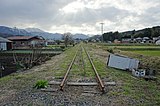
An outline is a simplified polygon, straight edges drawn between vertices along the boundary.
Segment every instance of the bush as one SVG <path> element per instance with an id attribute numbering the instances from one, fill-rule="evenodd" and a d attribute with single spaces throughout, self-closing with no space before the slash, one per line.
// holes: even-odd
<path id="1" fill-rule="evenodd" d="M 34 87 L 34 88 L 38 89 L 42 88 L 46 88 L 48 85 L 48 81 L 44 80 L 41 80 L 37 81 Z"/>
<path id="2" fill-rule="evenodd" d="M 22 63 L 18 62 L 17 64 L 16 62 L 16 69 L 19 70 L 25 67 Z"/>
<path id="3" fill-rule="evenodd" d="M 113 49 L 108 49 L 107 51 L 113 54 L 114 54 L 114 53 Z"/>
<path id="4" fill-rule="evenodd" d="M 60 46 L 61 49 L 65 49 L 65 46 Z"/>

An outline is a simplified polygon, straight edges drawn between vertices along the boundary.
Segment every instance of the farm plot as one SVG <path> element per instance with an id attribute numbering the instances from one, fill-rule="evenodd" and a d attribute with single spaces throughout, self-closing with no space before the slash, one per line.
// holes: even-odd
<path id="1" fill-rule="evenodd" d="M 51 58 L 51 57 L 61 53 L 63 51 L 44 50 L 46 51 L 38 50 L 14 50 L 12 51 L 8 51 L 0 52 L 0 71 L 1 77 L 17 71 L 18 70 L 24 70 L 43 63 L 47 60 Z"/>
<path id="2" fill-rule="evenodd" d="M 151 50 L 153 51 L 145 50 L 146 51 L 142 50 L 137 50 L 133 51 L 129 51 L 131 52 L 144 55 L 149 56 L 160 56 L 160 50 Z"/>
<path id="3" fill-rule="evenodd" d="M 129 52 L 143 55 L 152 56 L 160 56 L 160 46 L 156 45 L 148 45 L 140 44 L 142 45 L 138 44 L 139 45 L 131 44 L 127 44 L 129 45 L 123 44 L 118 44 L 120 45 L 116 44 L 111 44 L 113 45 L 109 44 L 97 44 L 99 45 L 105 50 L 119 50 Z"/>
<path id="4" fill-rule="evenodd" d="M 158 71 L 159 74 L 160 70 L 160 46 L 155 45 L 151 44 L 153 45 L 136 44 L 138 45 L 132 44 L 127 44 L 129 45 L 123 44 L 118 44 L 120 45 L 116 44 L 116 45 L 114 44 L 110 45 L 112 44 L 107 45 L 109 44 L 98 44 L 98 46 L 104 50 L 114 53 L 116 53 L 128 56 L 130 57 L 139 59 L 142 65 L 142 68 L 149 68 L 154 69 Z"/>

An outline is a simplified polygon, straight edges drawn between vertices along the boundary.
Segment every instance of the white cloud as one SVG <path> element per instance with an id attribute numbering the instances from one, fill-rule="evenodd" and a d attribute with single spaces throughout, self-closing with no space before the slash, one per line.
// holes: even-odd
<path id="1" fill-rule="evenodd" d="M 100 33 L 100 22 L 104 22 L 104 32 L 111 31 L 124 31 L 128 30 L 139 29 L 156 25 L 160 25 L 160 4 L 159 0 L 44 0 L 16 0 L 12 1 L 8 0 L 0 0 L 0 24 L 15 27 L 25 28 L 26 27 L 37 27 L 47 31 L 64 33 L 69 31 L 73 33 L 91 33 L 89 34 Z"/>
<path id="2" fill-rule="evenodd" d="M 74 1 L 74 2 L 68 4 L 61 9 L 58 9 L 62 12 L 67 13 L 75 13 L 84 9 L 82 8 L 85 8 L 85 4 L 84 6 L 83 2 L 78 1 Z"/>

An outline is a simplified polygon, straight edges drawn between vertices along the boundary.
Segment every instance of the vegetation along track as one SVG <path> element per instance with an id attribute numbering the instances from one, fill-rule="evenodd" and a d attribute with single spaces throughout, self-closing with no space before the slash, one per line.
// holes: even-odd
<path id="1" fill-rule="evenodd" d="M 83 62 L 83 58 L 82 51 L 84 50 L 89 60 L 91 65 L 96 77 L 96 79 L 100 88 L 101 92 L 104 92 L 104 85 L 97 71 L 91 58 L 89 54 L 86 49 L 82 46 L 77 47 L 81 49 L 79 55 L 82 56 L 81 58 Z M 68 68 L 67 69 L 67 70 L 62 81 L 60 85 L 60 90 L 62 90 L 63 91 L 65 84 L 67 80 L 67 78 L 72 67 L 74 63 L 76 58 L 78 55 L 78 50 L 77 50 Z M 84 67 L 84 61 L 82 65 L 81 66 L 83 70 Z"/>

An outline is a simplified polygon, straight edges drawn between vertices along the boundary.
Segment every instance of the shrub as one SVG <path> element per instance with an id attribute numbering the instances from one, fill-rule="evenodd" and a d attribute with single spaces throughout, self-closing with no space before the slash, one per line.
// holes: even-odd
<path id="1" fill-rule="evenodd" d="M 61 49 L 65 49 L 65 46 L 60 46 Z"/>
<path id="2" fill-rule="evenodd" d="M 35 88 L 39 89 L 42 88 L 46 88 L 48 85 L 48 81 L 44 80 L 41 80 L 37 81 L 34 87 Z"/>
<path id="3" fill-rule="evenodd" d="M 16 69 L 19 70 L 25 67 L 22 63 L 18 62 L 17 64 L 16 62 Z"/>
<path id="4" fill-rule="evenodd" d="M 107 51 L 113 54 L 114 54 L 114 53 L 113 49 L 108 49 Z"/>

